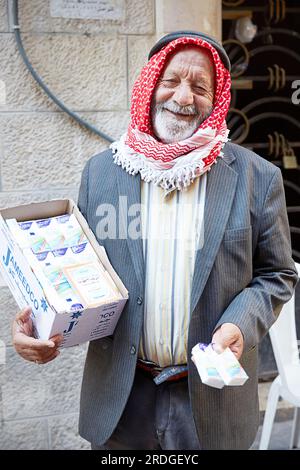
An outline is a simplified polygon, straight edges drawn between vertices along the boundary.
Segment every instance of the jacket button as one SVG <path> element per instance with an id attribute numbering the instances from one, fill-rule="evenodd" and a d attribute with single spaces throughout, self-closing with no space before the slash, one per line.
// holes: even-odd
<path id="1" fill-rule="evenodd" d="M 135 346 L 132 346 L 130 350 L 130 352 L 133 356 L 136 352 L 136 350 Z"/>
<path id="2" fill-rule="evenodd" d="M 138 306 L 139 305 L 141 305 L 143 303 L 143 299 L 140 295 L 137 299 Z"/>

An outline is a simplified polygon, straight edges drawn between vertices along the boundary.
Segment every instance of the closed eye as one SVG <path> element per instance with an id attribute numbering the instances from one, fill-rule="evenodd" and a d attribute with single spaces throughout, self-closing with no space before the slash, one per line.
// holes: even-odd
<path id="1" fill-rule="evenodd" d="M 177 83 L 178 82 L 174 79 L 164 79 L 163 78 L 162 83 L 169 85 L 176 85 Z"/>
<path id="2" fill-rule="evenodd" d="M 194 89 L 197 91 L 207 92 L 208 90 L 206 87 L 202 86 L 194 86 Z"/>

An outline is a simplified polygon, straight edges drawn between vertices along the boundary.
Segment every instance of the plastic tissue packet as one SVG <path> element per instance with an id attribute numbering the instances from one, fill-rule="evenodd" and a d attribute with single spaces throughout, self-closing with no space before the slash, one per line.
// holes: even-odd
<path id="1" fill-rule="evenodd" d="M 46 296 L 50 304 L 54 306 L 57 312 L 69 312 L 82 310 L 84 308 L 84 304 L 76 291 L 72 287 L 63 272 L 63 264 L 61 263 L 61 259 L 54 256 L 52 251 L 39 253 L 33 253 L 31 249 L 24 249 L 23 253 L 29 263 L 39 282 L 46 293 Z"/>
<path id="2" fill-rule="evenodd" d="M 87 242 L 86 236 L 83 231 L 74 214 L 64 214 L 66 215 L 56 217 L 55 219 L 59 230 L 62 234 L 66 241 L 66 246 L 75 246 Z"/>
<path id="3" fill-rule="evenodd" d="M 97 307 L 102 304 L 111 303 L 121 298 L 121 295 L 110 276 L 99 261 L 97 256 L 81 227 L 74 214 L 65 214 L 51 218 L 19 222 L 15 219 L 7 219 L 6 223 L 13 234 L 22 250 L 25 257 L 44 291 L 48 301 L 58 313 L 78 311 L 92 307 Z"/>
<path id="4" fill-rule="evenodd" d="M 192 350 L 192 358 L 193 358 L 201 379 L 204 384 L 221 389 L 224 385 L 231 386 L 236 386 L 243 385 L 248 378 L 247 374 L 240 364 L 231 350 L 227 348 L 221 353 L 217 353 L 213 348 L 212 344 L 206 345 L 208 344 L 198 343 Z"/>
<path id="5" fill-rule="evenodd" d="M 208 345 L 203 343 L 199 343 L 193 347 L 192 352 L 192 357 L 199 373 L 202 382 L 207 385 L 213 387 L 220 389 L 224 387 L 225 383 L 219 373 L 215 365 L 214 361 L 207 352 Z"/>
<path id="6" fill-rule="evenodd" d="M 103 268 L 98 261 L 84 263 L 70 266 L 63 268 L 63 271 L 71 285 L 78 292 L 84 303 L 87 307 L 91 308 L 101 304 L 103 302 L 105 303 L 112 302 L 117 298 L 119 298 L 119 294 L 109 275 Z"/>
<path id="7" fill-rule="evenodd" d="M 80 245 L 87 242 L 87 239 L 83 231 L 74 214 L 63 214 L 65 215 L 50 218 L 23 222 L 18 222 L 14 219 L 7 219 L 6 222 L 9 228 L 14 235 L 19 245 L 23 249 L 30 248 L 36 254 L 50 250 L 61 249 L 65 247 L 71 247 Z"/>
<path id="8" fill-rule="evenodd" d="M 226 348 L 222 353 L 217 353 L 213 348 L 212 344 L 210 344 L 207 349 L 207 352 L 213 361 L 220 375 L 224 381 L 226 386 L 240 386 L 244 384 L 249 378 L 245 371 L 230 348 Z"/>
<path id="9" fill-rule="evenodd" d="M 34 253 L 38 253 L 50 250 L 51 248 L 48 242 L 45 237 L 46 230 L 41 229 L 40 224 L 36 223 L 42 221 L 32 221 L 18 222 L 14 219 L 7 219 L 6 222 L 10 230 L 20 247 L 23 249 L 31 248 Z"/>

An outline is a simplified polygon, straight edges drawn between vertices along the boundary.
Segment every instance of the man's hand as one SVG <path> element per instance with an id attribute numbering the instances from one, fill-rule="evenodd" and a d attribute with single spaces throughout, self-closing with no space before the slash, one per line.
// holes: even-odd
<path id="1" fill-rule="evenodd" d="M 240 329 L 236 325 L 232 323 L 223 323 L 217 330 L 214 334 L 212 338 L 212 343 L 214 343 L 214 350 L 220 354 L 228 346 L 238 359 L 242 356 L 244 340 Z"/>
<path id="2" fill-rule="evenodd" d="M 62 335 L 57 335 L 48 340 L 35 339 L 33 336 L 33 328 L 32 321 L 30 317 L 31 309 L 30 307 L 26 307 L 16 315 L 12 328 L 13 344 L 18 354 L 25 359 L 40 364 L 46 363 L 56 358 L 59 354 L 58 348 L 61 343 L 63 338 Z"/>

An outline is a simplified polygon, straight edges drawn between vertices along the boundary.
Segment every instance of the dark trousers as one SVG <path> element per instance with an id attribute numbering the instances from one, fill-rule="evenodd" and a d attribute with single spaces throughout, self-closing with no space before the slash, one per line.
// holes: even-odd
<path id="1" fill-rule="evenodd" d="M 132 390 L 123 413 L 117 426 L 109 440 L 102 446 L 96 446 L 92 444 L 92 449 L 111 450 L 136 450 L 140 449 L 147 450 L 199 450 L 200 446 L 190 406 L 187 378 L 174 382 L 165 382 L 157 386 L 151 377 L 147 376 L 143 371 L 137 369 Z"/>

